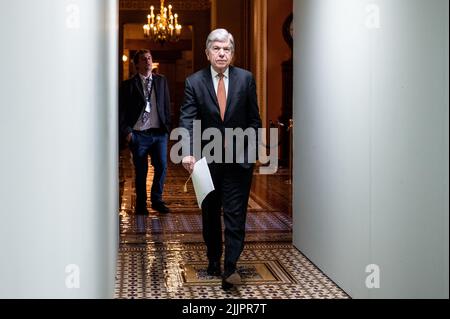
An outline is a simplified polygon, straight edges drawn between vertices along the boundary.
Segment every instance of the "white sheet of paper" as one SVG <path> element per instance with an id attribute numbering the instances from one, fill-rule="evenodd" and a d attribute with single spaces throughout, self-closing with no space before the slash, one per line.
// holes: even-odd
<path id="1" fill-rule="evenodd" d="M 194 168 L 191 176 L 198 204 L 200 209 L 203 201 L 209 193 L 215 190 L 214 186 L 206 158 L 202 158 L 202 159 L 198 161 L 194 164 Z"/>

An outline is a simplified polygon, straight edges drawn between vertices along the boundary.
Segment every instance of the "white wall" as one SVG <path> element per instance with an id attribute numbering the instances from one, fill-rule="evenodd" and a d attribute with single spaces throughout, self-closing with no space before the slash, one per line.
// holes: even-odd
<path id="1" fill-rule="evenodd" d="M 118 239 L 117 210 L 117 98 L 117 0 L 19 0 L 0 2 L 0 38 L 3 46 L 0 52 L 0 138 L 2 149 L 0 160 L 0 196 L 1 200 L 0 245 L 0 298 L 113 298 L 115 267 Z M 73 263 L 77 268 L 65 268 Z M 79 270 L 79 288 L 76 278 Z"/>
<path id="2" fill-rule="evenodd" d="M 295 31 L 294 40 L 294 119 L 295 123 L 294 212 L 294 244 L 332 279 L 354 298 L 448 298 L 448 241 L 449 150 L 448 49 L 448 0 L 366 0 L 294 0 Z M 380 288 L 370 289 L 366 287 L 366 267 L 369 263 L 380 266 Z"/>

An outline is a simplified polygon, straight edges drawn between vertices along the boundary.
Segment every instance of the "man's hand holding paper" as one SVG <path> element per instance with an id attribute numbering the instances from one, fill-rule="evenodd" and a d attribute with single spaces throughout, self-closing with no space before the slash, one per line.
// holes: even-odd
<path id="1" fill-rule="evenodd" d="M 209 168 L 207 163 L 206 158 L 202 158 L 202 159 L 196 162 L 194 157 L 190 157 L 189 160 L 184 161 L 189 157 L 185 157 L 183 160 L 183 165 L 187 170 L 191 172 L 191 177 L 199 207 L 200 209 L 203 201 L 209 193 L 215 190 Z"/>
<path id="2" fill-rule="evenodd" d="M 193 168 L 194 170 L 194 165 L 196 162 L 196 161 L 195 157 L 191 156 L 187 156 L 183 158 L 182 163 L 183 167 L 190 173 L 188 174 L 192 174 Z"/>

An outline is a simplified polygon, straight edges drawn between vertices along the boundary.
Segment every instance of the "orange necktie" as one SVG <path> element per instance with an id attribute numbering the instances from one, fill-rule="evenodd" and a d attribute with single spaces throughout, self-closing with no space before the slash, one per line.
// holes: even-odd
<path id="1" fill-rule="evenodd" d="M 226 95 L 224 79 L 223 80 L 224 76 L 223 72 L 218 74 L 219 78 L 217 94 L 218 104 L 219 102 L 220 114 L 223 121 L 226 107 Z"/>

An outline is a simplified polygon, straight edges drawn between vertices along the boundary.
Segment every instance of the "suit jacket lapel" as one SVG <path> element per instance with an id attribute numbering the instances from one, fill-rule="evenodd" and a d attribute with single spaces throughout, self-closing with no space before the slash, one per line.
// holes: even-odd
<path id="1" fill-rule="evenodd" d="M 134 81 L 137 88 L 143 100 L 145 101 L 145 95 L 143 91 L 142 82 L 140 77 L 139 74 L 136 74 L 134 78 Z"/>
<path id="2" fill-rule="evenodd" d="M 156 103 L 157 104 L 156 106 L 158 109 L 159 114 L 163 114 L 161 113 L 164 106 L 164 104 L 163 103 L 159 103 L 158 98 L 159 100 L 159 92 L 161 84 L 160 82 L 160 78 L 154 74 L 151 76 L 153 77 L 152 84 L 154 88 L 153 89 L 155 93 Z"/>
<path id="3" fill-rule="evenodd" d="M 224 117 L 224 123 L 226 120 L 232 113 L 234 107 L 234 103 L 231 103 L 234 101 L 233 96 L 237 83 L 237 79 L 235 78 L 234 69 L 232 66 L 229 66 L 229 72 L 228 77 L 229 75 L 228 83 L 227 104 Z"/>
<path id="4" fill-rule="evenodd" d="M 218 116 L 220 117 L 220 110 L 218 102 L 216 93 L 215 91 L 212 77 L 210 67 L 209 67 L 205 69 L 204 70 L 203 77 L 203 81 L 208 92 L 209 92 L 211 99 L 211 101 L 215 104 Z"/>

